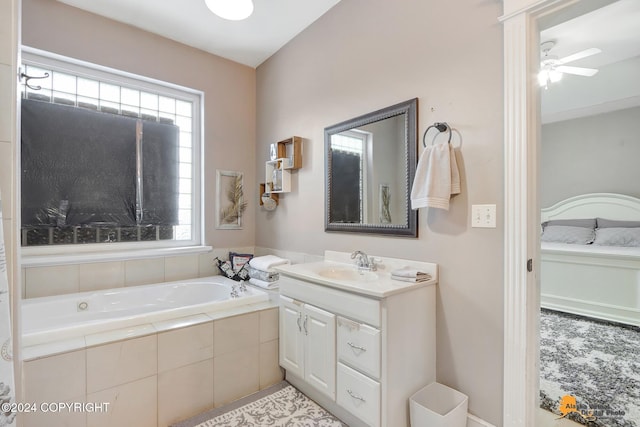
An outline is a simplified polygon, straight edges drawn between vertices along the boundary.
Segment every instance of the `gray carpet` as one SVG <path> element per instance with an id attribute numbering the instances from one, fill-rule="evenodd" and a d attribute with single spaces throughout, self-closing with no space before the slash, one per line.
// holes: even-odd
<path id="1" fill-rule="evenodd" d="M 540 368 L 541 374 L 540 387 L 541 407 L 585 425 L 596 427 L 640 427 L 640 328 L 610 323 L 543 309 L 541 315 Z M 565 403 L 575 403 L 577 406 L 562 406 L 563 398 Z"/>
<path id="2" fill-rule="evenodd" d="M 217 408 L 171 426 L 172 427 L 313 427 L 348 427 L 284 380 L 282 382 L 225 406 Z"/>

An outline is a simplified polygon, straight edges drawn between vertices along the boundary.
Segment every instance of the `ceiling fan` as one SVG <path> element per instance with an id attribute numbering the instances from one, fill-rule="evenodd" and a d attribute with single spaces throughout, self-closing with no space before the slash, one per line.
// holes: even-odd
<path id="1" fill-rule="evenodd" d="M 566 66 L 565 64 L 597 54 L 602 51 L 597 48 L 591 48 L 580 51 L 562 58 L 550 54 L 551 49 L 555 46 L 556 41 L 546 41 L 541 44 L 541 49 L 542 53 L 541 58 L 540 71 L 538 75 L 538 79 L 540 86 L 547 88 L 549 83 L 557 82 L 561 79 L 563 74 L 570 74 L 589 77 L 595 75 L 599 69 L 570 66 Z"/>

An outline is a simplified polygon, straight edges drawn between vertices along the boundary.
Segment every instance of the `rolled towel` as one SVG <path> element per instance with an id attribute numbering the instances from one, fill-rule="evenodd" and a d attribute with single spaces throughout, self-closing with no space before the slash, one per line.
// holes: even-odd
<path id="1" fill-rule="evenodd" d="M 273 255 L 267 255 L 265 256 L 255 257 L 250 260 L 249 263 L 250 266 L 256 269 L 269 272 L 273 272 L 273 267 L 286 264 L 290 264 L 290 260 L 286 259 Z"/>
<path id="2" fill-rule="evenodd" d="M 411 278 L 413 277 L 406 277 L 390 275 L 392 280 L 407 282 L 414 283 L 418 283 L 430 280 L 431 276 L 428 274 L 424 275 L 426 276 L 417 277 Z"/>
<path id="3" fill-rule="evenodd" d="M 419 270 L 407 266 L 402 268 L 391 271 L 390 274 L 393 276 L 408 278 L 415 278 L 432 277 L 428 273 L 419 271 Z"/>
<path id="4" fill-rule="evenodd" d="M 248 265 L 248 271 L 249 277 L 265 281 L 266 282 L 271 282 L 279 280 L 279 273 L 275 272 L 270 272 L 256 269 Z"/>
<path id="5" fill-rule="evenodd" d="M 273 289 L 278 288 L 278 281 L 275 281 L 269 282 L 254 278 L 250 278 L 249 281 L 250 284 L 266 289 Z"/>

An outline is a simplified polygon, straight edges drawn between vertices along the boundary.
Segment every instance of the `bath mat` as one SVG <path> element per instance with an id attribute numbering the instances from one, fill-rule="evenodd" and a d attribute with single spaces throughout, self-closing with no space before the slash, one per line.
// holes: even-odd
<path id="1" fill-rule="evenodd" d="M 173 425 L 170 427 L 263 427 L 267 426 L 280 427 L 349 427 L 292 386 L 286 380 L 275 385 L 220 408 L 217 408 Z"/>
<path id="2" fill-rule="evenodd" d="M 541 310 L 540 366 L 540 395 L 542 408 L 591 427 L 640 427 L 640 340 L 640 328 L 596 320 L 564 313 L 547 310 Z"/>

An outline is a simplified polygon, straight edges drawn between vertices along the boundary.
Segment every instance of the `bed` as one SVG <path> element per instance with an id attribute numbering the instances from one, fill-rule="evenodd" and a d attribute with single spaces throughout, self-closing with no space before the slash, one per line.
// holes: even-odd
<path id="1" fill-rule="evenodd" d="M 640 250 L 638 238 L 640 234 L 640 199 L 625 195 L 609 193 L 592 193 L 569 198 L 541 211 L 541 218 L 543 225 L 543 236 L 541 244 L 541 307 L 621 323 L 640 326 Z M 554 239 L 551 232 L 563 227 L 567 229 L 577 225 L 586 227 L 585 220 L 592 221 L 594 225 L 593 233 L 596 241 L 587 245 L 579 239 Z M 606 236 L 614 232 L 625 232 L 624 246 L 616 246 L 617 241 L 606 241 Z M 605 230 L 608 226 L 617 230 Z M 605 240 L 597 240 L 604 235 Z"/>

